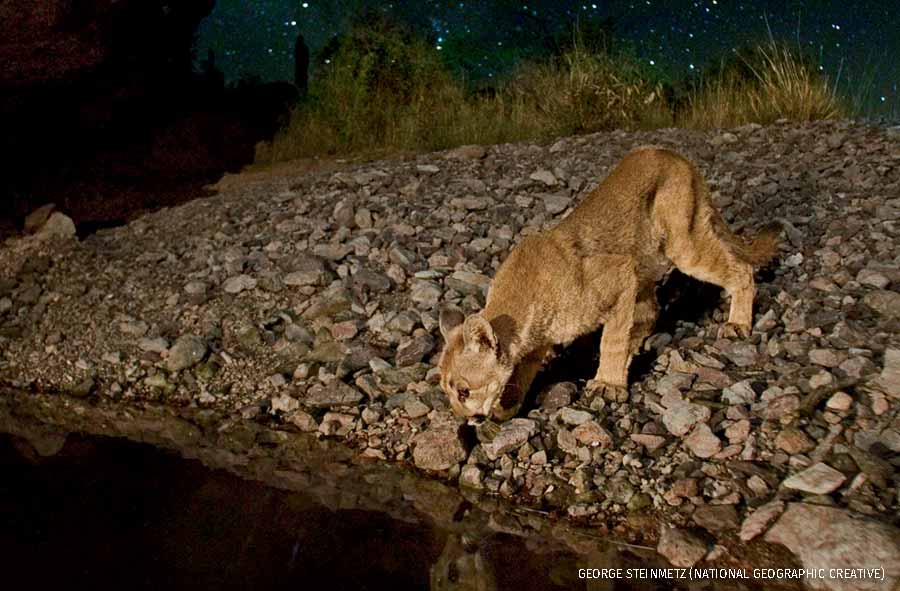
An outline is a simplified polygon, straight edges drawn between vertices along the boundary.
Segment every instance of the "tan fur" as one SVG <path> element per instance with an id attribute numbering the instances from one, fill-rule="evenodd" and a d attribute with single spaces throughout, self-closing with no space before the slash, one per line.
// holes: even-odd
<path id="1" fill-rule="evenodd" d="M 713 205 L 706 184 L 693 165 L 682 156 L 666 149 L 647 147 L 632 151 L 583 202 L 552 230 L 523 238 L 496 272 L 484 310 L 465 319 L 457 309 L 441 312 L 440 327 L 446 343 L 440 362 L 441 385 L 456 413 L 465 417 L 490 417 L 503 421 L 513 416 L 553 344 L 567 343 L 603 325 L 598 372 L 588 384 L 589 393 L 603 392 L 623 399 L 627 392 L 627 372 L 632 357 L 654 326 L 658 310 L 655 294 L 656 283 L 674 266 L 686 274 L 723 287 L 731 298 L 728 324 L 721 329 L 723 336 L 749 335 L 755 291 L 752 268 L 773 258 L 777 248 L 777 232 L 765 232 L 748 245 L 732 233 Z"/>

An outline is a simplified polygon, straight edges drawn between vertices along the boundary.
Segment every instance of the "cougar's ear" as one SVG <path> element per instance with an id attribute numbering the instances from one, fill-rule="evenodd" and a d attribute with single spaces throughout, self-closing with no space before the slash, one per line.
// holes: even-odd
<path id="1" fill-rule="evenodd" d="M 495 334 L 491 325 L 484 317 L 479 314 L 474 314 L 465 319 L 463 327 L 464 340 L 466 348 L 478 351 L 491 351 L 495 350 L 497 343 Z"/>
<path id="2" fill-rule="evenodd" d="M 461 310 L 455 307 L 449 306 L 441 309 L 439 317 L 439 325 L 440 331 L 446 342 L 450 331 L 459 325 L 464 322 L 464 315 Z"/>

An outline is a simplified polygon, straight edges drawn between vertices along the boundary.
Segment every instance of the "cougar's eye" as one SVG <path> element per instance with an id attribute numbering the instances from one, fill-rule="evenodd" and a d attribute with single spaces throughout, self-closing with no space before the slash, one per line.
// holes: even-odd
<path id="1" fill-rule="evenodd" d="M 469 389 L 467 388 L 461 387 L 457 389 L 457 395 L 461 403 L 462 402 L 463 402 L 468 398 L 469 394 Z"/>

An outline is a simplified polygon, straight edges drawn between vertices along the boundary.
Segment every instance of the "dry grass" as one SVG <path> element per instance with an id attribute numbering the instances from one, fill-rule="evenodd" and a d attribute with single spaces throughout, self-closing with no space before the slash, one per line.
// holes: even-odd
<path id="1" fill-rule="evenodd" d="M 690 95 L 687 102 L 688 108 L 676 118 L 677 124 L 684 127 L 701 128 L 718 128 L 739 126 L 748 123 L 768 124 L 780 119 L 803 122 L 848 117 L 850 110 L 847 102 L 837 94 L 835 85 L 817 72 L 815 67 L 787 46 L 771 42 L 754 47 L 749 56 L 739 56 L 741 68 L 723 68 L 711 79 L 703 81 Z"/>
<path id="2" fill-rule="evenodd" d="M 488 96 L 473 93 L 443 65 L 438 52 L 423 41 L 384 23 L 354 30 L 313 84 L 310 99 L 296 108 L 287 127 L 257 153 L 257 163 L 333 155 L 367 155 L 438 150 L 465 144 L 492 144 L 525 140 L 537 140 L 611 129 L 655 128 L 675 125 L 694 128 L 728 128 L 752 122 L 766 124 L 781 119 L 805 121 L 846 117 L 850 109 L 836 93 L 834 87 L 797 53 L 773 42 L 759 45 L 737 62 L 739 67 L 723 68 L 693 89 L 677 112 L 667 101 L 663 89 L 638 63 L 625 56 L 588 52 L 578 43 L 560 57 L 523 65 Z"/>

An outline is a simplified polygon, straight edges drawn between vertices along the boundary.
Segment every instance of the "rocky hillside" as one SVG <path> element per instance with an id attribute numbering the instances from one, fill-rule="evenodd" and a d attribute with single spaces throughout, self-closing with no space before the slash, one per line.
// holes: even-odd
<path id="1" fill-rule="evenodd" d="M 468 488 L 569 517 L 636 541 L 652 541 L 674 565 L 740 558 L 738 548 L 757 537 L 788 546 L 806 567 L 881 566 L 889 588 L 900 580 L 900 539 L 897 527 L 900 448 L 900 145 L 897 130 L 843 123 L 749 126 L 722 134 L 677 130 L 589 135 L 542 145 L 471 147 L 299 177 L 256 180 L 76 241 L 58 213 L 34 236 L 9 239 L 0 250 L 0 384 L 50 404 L 75 397 L 127 409 L 160 404 L 204 413 L 202 430 L 220 437 L 249 422 L 341 440 L 366 459 L 403 463 Z M 530 405 L 497 432 L 460 427 L 437 384 L 438 310 L 445 302 L 479 310 L 494 270 L 520 237 L 554 225 L 628 150 L 648 142 L 674 148 L 698 163 L 733 230 L 749 233 L 775 219 L 785 228 L 779 258 L 759 275 L 754 329 L 750 340 L 715 338 L 727 304 L 717 290 L 677 275 L 660 288 L 662 317 L 635 368 L 628 402 L 583 399 L 581 389 L 596 369 L 596 338 L 563 352 L 540 379 Z M 864 589 L 872 580 L 827 580 L 827 588 Z M 647 515 L 663 526 L 647 531 Z"/>

